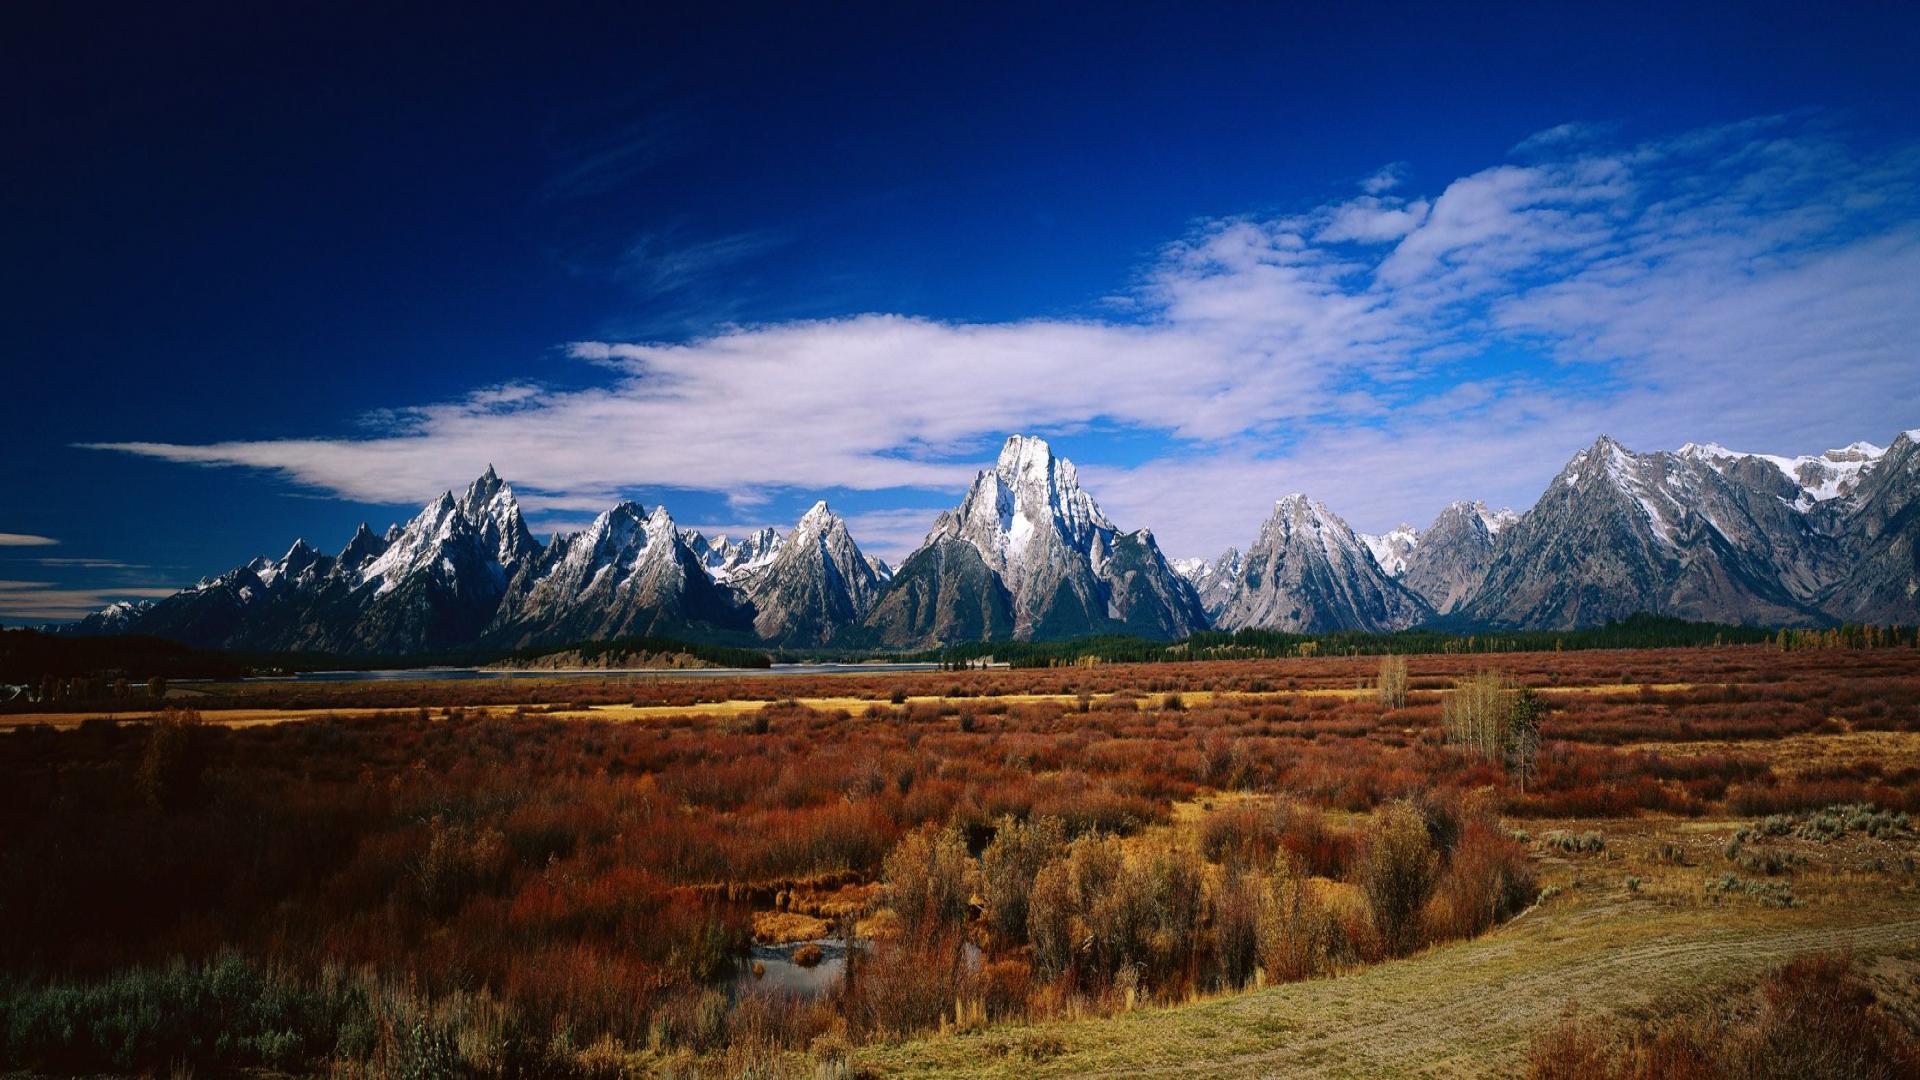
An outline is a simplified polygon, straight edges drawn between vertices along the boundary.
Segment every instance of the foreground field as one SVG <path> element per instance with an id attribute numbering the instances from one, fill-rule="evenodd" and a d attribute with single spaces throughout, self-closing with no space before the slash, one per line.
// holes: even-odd
<path id="1" fill-rule="evenodd" d="M 0 1065 L 45 1072 L 227 1071 L 623 1075 L 1513 1072 L 1532 1068 L 1569 1002 L 1595 1017 L 1675 1017 L 1719 1008 L 1717 1023 L 1765 1026 L 1752 981 L 1800 953 L 1846 951 L 1874 1013 L 1913 1022 L 1920 937 L 1920 801 L 1920 654 L 1910 649 L 1786 653 L 1754 648 L 1410 658 L 1402 675 L 1372 658 L 748 679 L 626 678 L 350 685 L 203 684 L 175 691 L 198 712 L 13 712 L 0 745 Z M 1471 702 L 1495 705 L 1493 739 Z"/>
<path id="2" fill-rule="evenodd" d="M 1673 841 L 1690 845 L 1711 864 L 1710 845 L 1730 838 L 1743 826 L 1738 822 L 1636 823 L 1609 839 L 1616 856 L 1563 860 L 1545 876 L 1555 893 L 1505 926 L 1475 940 L 1438 946 L 1413 957 L 1331 977 L 1117 1016 L 936 1037 L 855 1054 L 855 1063 L 884 1075 L 957 1076 L 1299 1075 L 1304 1076 L 1512 1075 L 1524 1072 L 1532 1042 L 1573 1008 L 1599 1018 L 1671 1017 L 1727 995 L 1728 989 L 1803 954 L 1848 954 L 1894 1007 L 1920 1011 L 1920 897 L 1911 888 L 1889 895 L 1876 878 L 1847 867 L 1838 852 L 1801 878 L 1823 881 L 1798 907 L 1711 897 L 1701 891 L 1702 871 L 1651 858 L 1654 848 Z"/>

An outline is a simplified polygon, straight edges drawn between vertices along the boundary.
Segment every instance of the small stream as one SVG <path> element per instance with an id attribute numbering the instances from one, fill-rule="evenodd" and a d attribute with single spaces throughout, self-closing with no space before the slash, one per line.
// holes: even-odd
<path id="1" fill-rule="evenodd" d="M 729 995 L 735 999 L 749 993 L 789 995 L 805 1000 L 814 999 L 832 990 L 844 976 L 847 964 L 847 942 L 838 938 L 825 938 L 774 945 L 752 944 L 750 958 L 740 965 L 729 988 Z M 812 967 L 805 967 L 793 961 L 794 954 L 805 945 L 816 945 L 822 953 L 821 961 Z M 982 951 L 969 941 L 963 945 L 963 961 L 970 970 L 977 970 L 983 962 Z M 869 940 L 855 940 L 854 949 L 864 950 L 872 946 Z M 763 973 L 756 977 L 752 967 L 758 963 Z"/>

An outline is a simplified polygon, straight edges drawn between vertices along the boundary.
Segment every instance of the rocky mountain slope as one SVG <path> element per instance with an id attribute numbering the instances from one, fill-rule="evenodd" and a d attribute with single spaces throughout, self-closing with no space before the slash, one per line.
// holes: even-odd
<path id="1" fill-rule="evenodd" d="M 1235 583 L 1244 564 L 1243 555 L 1237 547 L 1229 547 L 1213 560 L 1195 559 L 1180 560 L 1174 564 L 1175 570 L 1193 586 L 1210 624 L 1215 622 L 1232 597 Z"/>
<path id="2" fill-rule="evenodd" d="M 1431 609 L 1416 595 L 1400 585 L 1379 566 L 1368 547 L 1344 520 L 1317 501 L 1299 493 L 1282 498 L 1246 554 L 1230 598 L 1216 621 L 1220 629 L 1234 630 L 1247 627 L 1309 633 L 1333 630 L 1392 631 L 1415 625 L 1431 615 Z"/>
<path id="3" fill-rule="evenodd" d="M 1594 624 L 1644 611 L 1710 621 L 1803 625 L 1826 621 L 1813 600 L 1841 575 L 1845 546 L 1830 529 L 1840 523 L 1822 510 L 1828 478 L 1812 491 L 1768 458 L 1694 447 L 1636 455 L 1604 435 L 1568 463 L 1536 505 L 1503 535 L 1480 587 L 1457 610 L 1467 621 L 1490 626 L 1555 628 Z"/>
<path id="4" fill-rule="evenodd" d="M 1920 430 L 1904 432 L 1866 470 L 1829 503 L 1829 526 L 1836 527 L 1846 546 L 1840 574 L 1818 594 L 1820 609 L 1832 619 L 1857 622 L 1913 624 L 1920 609 Z"/>
<path id="5" fill-rule="evenodd" d="M 747 576 L 746 593 L 755 610 L 754 629 L 761 639 L 783 646 L 810 647 L 829 643 L 841 628 L 859 622 L 871 611 L 884 584 L 873 563 L 860 551 L 843 522 L 823 501 L 815 503 L 778 547 L 776 556 L 763 568 Z"/>
<path id="6" fill-rule="evenodd" d="M 1492 561 L 1497 536 L 1519 517 L 1510 510 L 1489 511 L 1484 503 L 1460 501 L 1446 506 L 1407 554 L 1399 577 L 1400 583 L 1417 593 L 1440 615 L 1452 612 L 1479 588 Z"/>

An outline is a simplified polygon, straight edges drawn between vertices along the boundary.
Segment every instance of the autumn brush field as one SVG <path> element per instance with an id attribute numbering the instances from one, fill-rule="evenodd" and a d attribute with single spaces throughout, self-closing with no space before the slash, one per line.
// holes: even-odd
<path id="1" fill-rule="evenodd" d="M 768 1076 L 1501 1073 L 1541 1076 L 1915 1075 L 1920 983 L 1920 675 L 1920 650 L 1747 647 L 1482 656 L 1367 657 L 785 678 L 619 678 L 175 686 L 160 712 L 5 713 L 0 741 L 0 1056 L 25 1073 Z"/>

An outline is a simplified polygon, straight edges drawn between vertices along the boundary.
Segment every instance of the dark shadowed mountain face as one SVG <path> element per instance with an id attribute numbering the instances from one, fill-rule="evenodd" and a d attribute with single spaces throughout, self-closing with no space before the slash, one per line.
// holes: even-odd
<path id="1" fill-rule="evenodd" d="M 1248 549 L 1231 597 L 1216 622 L 1223 629 L 1259 628 L 1301 632 L 1340 630 L 1392 631 L 1415 625 L 1432 614 L 1425 602 L 1388 576 L 1378 565 L 1368 548 L 1346 522 L 1319 503 L 1297 493 L 1280 500 L 1255 543 Z"/>
<path id="2" fill-rule="evenodd" d="M 1418 594 L 1440 615 L 1454 611 L 1479 588 L 1493 559 L 1496 536 L 1519 517 L 1510 510 L 1489 511 L 1483 503 L 1462 501 L 1445 508 L 1404 557 L 1404 571 L 1397 577 L 1401 584 Z"/>
<path id="3" fill-rule="evenodd" d="M 1876 465 L 1832 511 L 1843 518 L 1836 531 L 1844 543 L 1843 572 L 1820 595 L 1822 610 L 1834 619 L 1857 622 L 1913 624 L 1920 619 L 1920 530 L 1920 431 L 1909 431 L 1898 437 Z"/>
<path id="4" fill-rule="evenodd" d="M 297 541 L 279 560 L 262 557 L 159 601 L 114 605 L 66 629 L 73 634 L 146 633 L 195 645 L 251 651 L 310 650 L 367 655 L 552 644 L 644 634 L 779 645 L 912 648 L 991 639 L 1063 639 L 1110 632 L 1173 640 L 1205 627 L 1391 631 L 1439 617 L 1457 626 L 1557 628 L 1599 624 L 1643 611 L 1708 621 L 1793 625 L 1843 621 L 1920 623 L 1920 447 L 1909 431 L 1884 450 L 1865 443 L 1792 460 L 1692 444 L 1675 451 L 1632 453 L 1605 436 L 1574 457 L 1525 516 L 1456 502 L 1428 528 L 1363 538 L 1323 505 L 1298 494 L 1281 500 L 1250 550 L 1169 566 L 1148 529 L 1120 533 L 1078 483 L 1075 468 L 1040 440 L 1016 435 L 897 571 L 861 552 L 841 519 L 819 503 L 784 537 L 769 527 L 738 541 L 679 530 L 665 508 L 623 503 L 543 547 L 529 533 L 511 488 L 490 469 L 458 497 L 449 491 L 380 536 L 363 524 L 335 557 Z"/>
<path id="5" fill-rule="evenodd" d="M 951 643 L 1008 639 L 1014 636 L 1013 598 L 974 546 L 958 539 L 940 537 L 909 556 L 897 569 L 887 589 L 861 627 L 860 641 L 891 648 L 924 648 Z"/>

